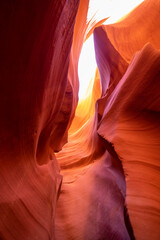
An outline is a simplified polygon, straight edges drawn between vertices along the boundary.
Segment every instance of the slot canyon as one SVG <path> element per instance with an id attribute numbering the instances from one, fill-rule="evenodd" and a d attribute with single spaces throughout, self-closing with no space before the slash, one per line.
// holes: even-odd
<path id="1" fill-rule="evenodd" d="M 88 18 L 89 5 L 93 0 L 31 0 L 0 0 L 0 154 L 0 240 L 135 240 L 160 240 L 160 234 L 160 0 L 144 0 L 124 16 L 109 24 L 110 17 L 108 13 L 99 20 L 94 13 Z M 93 35 L 96 66 L 94 77 L 91 78 L 84 98 L 79 98 L 79 90 L 80 84 L 78 71 L 80 54 L 86 41 Z M 121 5 L 124 1 L 118 0 Z"/>

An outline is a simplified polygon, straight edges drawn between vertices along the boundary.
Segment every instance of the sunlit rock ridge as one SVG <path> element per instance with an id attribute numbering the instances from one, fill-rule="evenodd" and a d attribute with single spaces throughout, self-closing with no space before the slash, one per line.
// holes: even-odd
<path id="1" fill-rule="evenodd" d="M 11 1 L 1 0 L 0 5 L 0 124 L 0 240 L 127 240 L 131 239 L 144 240 L 160 240 L 160 234 L 160 61 L 160 0 L 146 0 L 121 20 L 113 24 L 107 24 L 108 15 L 99 21 L 94 18 L 86 19 L 90 0 L 47 0 L 43 1 L 31 0 Z M 78 62 L 83 44 L 93 33 L 97 67 L 94 79 L 91 79 L 85 98 L 78 102 L 79 79 L 78 74 Z"/>

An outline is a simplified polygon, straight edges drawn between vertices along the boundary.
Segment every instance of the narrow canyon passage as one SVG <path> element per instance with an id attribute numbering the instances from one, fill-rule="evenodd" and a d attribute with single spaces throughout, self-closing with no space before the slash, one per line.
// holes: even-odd
<path id="1" fill-rule="evenodd" d="M 0 120 L 0 240 L 134 240 L 160 240 L 160 100 L 160 0 L 133 1 L 115 0 L 111 1 L 81 0 L 47 0 L 43 1 L 31 0 L 11 1 L 1 0 L 0 5 L 0 107 L 1 111 Z M 91 37 L 94 41 L 95 61 L 92 76 L 87 77 L 87 70 L 83 70 L 83 84 L 78 71 L 83 46 Z M 90 70 L 93 56 L 88 43 L 90 59 L 82 59 L 81 62 Z M 83 88 L 88 79 L 88 86 L 85 94 L 81 95 L 78 90 Z M 124 10 L 122 15 L 122 5 Z"/>

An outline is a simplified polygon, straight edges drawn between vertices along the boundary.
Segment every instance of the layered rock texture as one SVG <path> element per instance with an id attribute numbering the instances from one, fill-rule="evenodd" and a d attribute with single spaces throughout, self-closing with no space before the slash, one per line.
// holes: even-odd
<path id="1" fill-rule="evenodd" d="M 47 0 L 43 1 L 31 0 L 11 1 L 1 0 L 0 5 L 0 110 L 0 240 L 125 240 L 129 239 L 148 240 L 160 240 L 160 86 L 160 0 L 146 0 L 119 22 L 109 25 L 103 25 L 104 20 L 97 22 L 94 18 L 87 20 L 89 0 Z M 95 78 L 90 81 L 86 98 L 78 102 L 78 90 L 79 86 L 78 71 L 78 61 L 83 43 L 93 32 L 94 38 L 97 67 Z"/>

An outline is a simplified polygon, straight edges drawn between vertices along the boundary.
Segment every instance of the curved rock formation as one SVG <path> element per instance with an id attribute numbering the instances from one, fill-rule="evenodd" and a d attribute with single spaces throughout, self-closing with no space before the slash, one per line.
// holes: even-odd
<path id="1" fill-rule="evenodd" d="M 158 15 L 159 15 L 160 3 L 158 0 L 155 5 L 152 1 L 145 1 L 123 20 L 115 24 L 105 26 L 95 30 L 95 41 L 96 45 L 97 61 L 101 77 L 102 93 L 103 97 L 98 102 L 98 112 L 100 116 L 100 121 L 98 125 L 98 133 L 112 144 L 122 163 L 124 171 L 127 186 L 126 191 L 127 191 L 126 202 L 131 222 L 136 239 L 159 239 L 160 233 L 159 228 L 160 220 L 159 216 L 160 198 L 159 182 L 160 184 L 159 171 L 159 141 L 160 137 L 159 130 L 159 112 L 160 108 L 159 101 L 160 97 L 159 86 L 160 70 L 159 72 L 160 60 L 160 51 L 153 48 L 160 48 L 159 40 L 160 36 L 157 30 L 159 24 Z M 117 49 L 110 54 L 111 48 Z M 125 70 L 127 65 L 126 60 L 129 64 L 126 73 Z M 143 47 L 136 55 L 133 54 Z M 148 12 L 152 12 L 149 18 L 148 17 Z M 107 53 L 104 51 L 106 46 Z M 143 8 L 143 13 L 141 14 Z"/>
<path id="2" fill-rule="evenodd" d="M 102 25 L 106 18 L 98 23 L 94 18 L 87 20 L 89 0 L 67 0 L 25 1 L 11 1 L 1 0 L 0 5 L 0 29 L 1 33 L 0 44 L 0 107 L 1 111 L 0 128 L 0 240 L 17 240 L 21 239 L 42 240 L 52 239 L 61 240 L 119 240 L 130 239 L 147 240 L 160 238 L 160 179 L 159 175 L 160 121 L 160 40 L 159 24 L 160 1 L 146 0 L 123 19 L 115 24 L 107 25 Z M 92 33 L 94 34 L 95 50 L 98 69 L 89 86 L 86 98 L 78 102 L 78 90 L 79 86 L 78 71 L 78 61 L 83 43 Z"/>
<path id="3" fill-rule="evenodd" d="M 57 195 L 61 180 L 58 164 L 53 152 L 61 148 L 65 138 L 65 130 L 70 119 L 70 112 L 73 110 L 68 108 L 70 105 L 70 86 L 67 80 L 68 69 L 69 65 L 69 58 L 72 42 L 74 23 L 78 6 L 78 0 L 69 1 L 63 0 L 58 2 L 53 0 L 39 1 L 35 0 L 31 1 L 8 1 L 2 0 L 0 3 L 0 23 L 1 21 L 0 56 L 1 61 L 0 68 L 0 106 L 1 110 L 0 125 L 0 225 L 0 239 L 6 240 L 17 239 L 54 239 L 54 224 Z"/>

